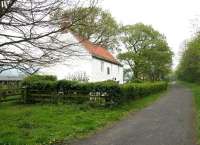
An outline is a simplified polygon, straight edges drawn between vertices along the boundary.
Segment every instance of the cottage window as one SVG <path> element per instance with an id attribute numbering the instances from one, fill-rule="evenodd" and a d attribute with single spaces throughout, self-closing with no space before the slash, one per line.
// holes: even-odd
<path id="1" fill-rule="evenodd" d="M 104 70 L 104 63 L 105 62 L 101 61 L 101 72 L 105 71 Z"/>
<path id="2" fill-rule="evenodd" d="M 110 69 L 111 68 L 107 67 L 107 72 L 108 76 L 110 73 Z"/>

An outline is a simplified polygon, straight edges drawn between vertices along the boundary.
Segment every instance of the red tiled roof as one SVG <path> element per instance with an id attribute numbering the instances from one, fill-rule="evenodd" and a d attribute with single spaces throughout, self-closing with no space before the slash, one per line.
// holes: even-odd
<path id="1" fill-rule="evenodd" d="M 86 39 L 81 38 L 80 36 L 76 36 L 76 37 L 84 47 L 88 50 L 91 55 L 100 59 L 104 59 L 103 60 L 111 62 L 115 64 L 121 65 L 113 56 L 109 51 L 102 47 L 98 45 L 93 44 L 93 43 Z"/>

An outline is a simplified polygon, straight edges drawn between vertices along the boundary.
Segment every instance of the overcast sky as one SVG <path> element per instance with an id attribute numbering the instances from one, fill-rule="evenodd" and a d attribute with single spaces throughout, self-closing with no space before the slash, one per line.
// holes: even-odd
<path id="1" fill-rule="evenodd" d="M 190 37 L 192 34 L 193 29 L 192 24 L 197 22 L 193 22 L 193 20 L 199 17 L 200 19 L 200 0 L 104 0 L 101 4 L 104 8 L 110 11 L 117 21 L 123 24 L 134 24 L 138 22 L 142 22 L 143 23 L 152 25 L 155 29 L 164 34 L 167 38 L 169 45 L 175 54 L 174 61 L 174 68 L 178 63 L 178 57 L 181 47 L 180 47 L 184 40 Z"/>

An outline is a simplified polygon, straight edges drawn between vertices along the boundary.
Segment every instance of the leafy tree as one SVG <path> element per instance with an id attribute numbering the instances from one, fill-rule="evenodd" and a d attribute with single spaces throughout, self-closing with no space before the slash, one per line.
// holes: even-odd
<path id="1" fill-rule="evenodd" d="M 76 21 L 72 18 L 78 19 L 83 17 L 87 17 L 85 18 L 80 21 L 79 20 L 78 25 L 71 26 L 69 30 L 75 33 L 76 33 L 84 38 L 88 39 L 94 43 L 105 47 L 110 49 L 115 48 L 118 46 L 118 41 L 117 36 L 119 32 L 119 25 L 116 21 L 112 16 L 111 13 L 100 8 L 96 7 L 87 7 L 85 8 L 81 7 L 79 8 L 67 10 L 60 10 L 55 17 L 62 17 L 64 18 L 60 25 L 61 25 L 61 27 L 65 26 L 69 21 Z M 73 16 L 76 15 L 76 17 Z"/>
<path id="2" fill-rule="evenodd" d="M 168 45 L 164 36 L 150 26 L 142 24 L 143 23 L 136 23 L 138 24 L 124 26 L 122 29 L 121 39 L 127 50 L 127 52 L 119 54 L 118 58 L 127 64 L 131 69 L 133 73 L 133 79 L 136 80 L 160 80 L 164 79 L 169 72 L 171 68 L 172 58 L 172 53 Z"/>
<path id="3" fill-rule="evenodd" d="M 186 81 L 193 82 L 200 82 L 200 48 L 200 34 L 197 34 L 196 36 L 189 41 L 186 45 L 185 51 L 183 52 L 182 57 L 180 63 L 178 67 L 177 74 L 179 79 Z"/>

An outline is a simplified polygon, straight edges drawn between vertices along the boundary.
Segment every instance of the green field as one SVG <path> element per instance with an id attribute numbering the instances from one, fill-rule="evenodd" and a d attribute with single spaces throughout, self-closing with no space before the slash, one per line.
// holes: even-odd
<path id="1" fill-rule="evenodd" d="M 35 144 L 49 144 L 64 140 L 69 141 L 73 139 L 80 138 L 88 135 L 110 124 L 115 121 L 120 120 L 123 116 L 127 115 L 131 111 L 137 111 L 145 107 L 153 102 L 159 98 L 160 94 L 156 94 L 154 95 L 148 96 L 114 108 L 91 108 L 86 105 L 60 104 L 55 105 L 53 104 L 41 104 L 27 105 L 14 103 L 4 103 L 0 104 L 0 144 L 18 145 L 22 145 L 26 144 L 30 145 Z"/>

